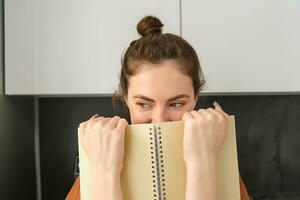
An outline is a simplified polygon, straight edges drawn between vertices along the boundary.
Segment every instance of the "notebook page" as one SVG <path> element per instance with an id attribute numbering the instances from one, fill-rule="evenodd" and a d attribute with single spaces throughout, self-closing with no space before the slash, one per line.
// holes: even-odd
<path id="1" fill-rule="evenodd" d="M 152 200 L 154 199 L 152 170 L 155 170 L 151 167 L 153 166 L 151 156 L 153 156 L 151 153 L 150 137 L 154 136 L 149 134 L 152 132 L 153 134 L 153 124 L 146 124 L 140 125 L 132 125 L 128 126 L 126 131 L 124 159 L 123 169 L 121 179 L 122 189 L 124 200 L 141 200 L 139 199 L 148 200 Z"/>

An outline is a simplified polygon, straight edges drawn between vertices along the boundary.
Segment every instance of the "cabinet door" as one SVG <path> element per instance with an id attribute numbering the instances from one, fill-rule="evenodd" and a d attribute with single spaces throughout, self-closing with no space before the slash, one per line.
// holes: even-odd
<path id="1" fill-rule="evenodd" d="M 164 31 L 179 34 L 180 30 L 180 13 L 179 1 L 168 0 L 164 1 L 154 0 L 102 1 L 94 0 L 5 0 L 5 52 L 6 94 L 33 94 L 46 95 L 75 94 L 98 94 L 102 95 L 111 94 L 117 89 L 119 75 L 121 67 L 121 56 L 131 41 L 139 38 L 136 29 L 136 25 L 143 16 L 151 14 L 159 17 L 165 25 Z"/>
<path id="2" fill-rule="evenodd" d="M 299 22 L 300 16 L 300 1 L 296 0 L 283 1 L 263 0 L 235 0 L 219 1 L 213 0 L 209 1 L 205 0 L 182 0 L 182 36 L 188 40 L 197 50 L 207 83 L 204 93 L 235 93 L 286 92 L 300 92 L 300 81 L 299 77 L 300 71 L 300 26 Z"/>

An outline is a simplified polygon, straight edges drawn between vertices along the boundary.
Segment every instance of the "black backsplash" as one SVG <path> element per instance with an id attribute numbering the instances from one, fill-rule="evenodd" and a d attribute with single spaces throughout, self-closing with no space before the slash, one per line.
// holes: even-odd
<path id="1" fill-rule="evenodd" d="M 32 97 L 9 97 L 2 95 L 0 90 L 0 200 L 7 200 L 35 199 L 37 194 L 36 191 L 35 157 L 34 134 L 34 101 Z"/>
<path id="2" fill-rule="evenodd" d="M 300 123 L 300 95 L 292 95 L 290 96 L 229 96 L 199 97 L 197 105 L 197 109 L 211 107 L 213 101 L 217 101 L 228 114 L 235 114 L 236 124 L 239 167 L 241 176 L 244 180 L 250 194 L 254 200 L 280 199 L 281 200 L 286 199 L 293 200 L 300 199 Z M 80 98 L 40 98 L 40 148 L 41 162 L 42 194 L 43 200 L 64 199 L 73 184 L 74 178 L 75 158 L 78 152 L 77 133 L 77 128 L 80 123 L 95 114 L 106 116 L 120 115 L 124 117 L 128 118 L 124 111 L 120 110 L 120 105 L 114 112 L 112 101 L 110 97 L 82 97 Z"/>

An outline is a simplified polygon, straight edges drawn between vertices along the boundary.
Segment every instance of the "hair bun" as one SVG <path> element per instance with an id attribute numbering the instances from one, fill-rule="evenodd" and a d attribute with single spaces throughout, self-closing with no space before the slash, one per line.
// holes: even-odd
<path id="1" fill-rule="evenodd" d="M 162 29 L 163 25 L 161 21 L 157 18 L 153 16 L 145 16 L 137 25 L 137 30 L 139 34 L 143 37 L 144 37 L 149 34 L 158 34 L 162 33 Z"/>

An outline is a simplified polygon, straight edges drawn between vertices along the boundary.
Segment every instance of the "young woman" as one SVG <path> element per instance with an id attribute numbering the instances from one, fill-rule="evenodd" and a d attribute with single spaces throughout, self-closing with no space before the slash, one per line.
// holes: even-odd
<path id="1" fill-rule="evenodd" d="M 131 42 L 123 57 L 118 96 L 127 104 L 132 124 L 185 120 L 183 148 L 187 173 L 186 192 L 186 200 L 216 200 L 216 156 L 226 137 L 226 131 L 228 124 L 228 116 L 215 101 L 213 108 L 194 110 L 198 94 L 205 83 L 197 55 L 195 51 L 190 44 L 180 37 L 170 33 L 162 34 L 163 25 L 159 19 L 148 15 L 138 23 L 137 29 L 142 37 Z M 92 164 L 92 182 L 91 195 L 93 199 L 122 200 L 120 177 L 123 164 L 125 127 L 129 124 L 126 120 L 117 116 L 110 118 L 99 116 L 94 116 L 80 124 L 79 130 L 82 144 Z M 78 178 L 66 199 L 79 199 L 79 181 Z M 247 192 L 241 181 L 241 200 L 249 199 Z"/>

